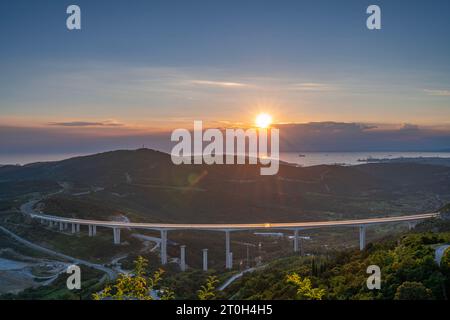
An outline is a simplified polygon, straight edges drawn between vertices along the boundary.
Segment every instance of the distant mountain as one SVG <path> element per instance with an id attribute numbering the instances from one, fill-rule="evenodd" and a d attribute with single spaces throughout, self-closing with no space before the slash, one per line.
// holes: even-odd
<path id="1" fill-rule="evenodd" d="M 177 222 L 252 222 L 306 220 L 419 212 L 437 207 L 442 203 L 434 196 L 443 197 L 450 195 L 450 167 L 411 163 L 382 163 L 353 166 L 331 166 L 297 167 L 282 163 L 277 176 L 261 176 L 258 165 L 173 165 L 169 154 L 147 149 L 133 151 L 114 151 L 60 161 L 36 163 L 23 166 L 0 166 L 0 189 L 10 192 L 19 186 L 28 192 L 42 192 L 50 188 L 59 189 L 59 185 L 65 185 L 65 192 L 45 200 L 47 210 L 64 215 L 108 218 L 112 215 L 125 214 L 135 220 Z M 416 205 L 425 202 L 425 207 Z"/>

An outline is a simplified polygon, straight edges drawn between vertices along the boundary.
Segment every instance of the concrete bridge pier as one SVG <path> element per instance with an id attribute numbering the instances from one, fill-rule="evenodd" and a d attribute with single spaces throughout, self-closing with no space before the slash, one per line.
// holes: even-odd
<path id="1" fill-rule="evenodd" d="M 89 236 L 92 237 L 96 235 L 96 226 L 94 225 L 88 225 L 89 231 Z"/>
<path id="2" fill-rule="evenodd" d="M 167 264 L 167 230 L 161 230 L 161 249 L 160 253 L 161 259 L 161 264 L 163 265 Z"/>
<path id="3" fill-rule="evenodd" d="M 359 233 L 360 247 L 360 251 L 364 250 L 366 243 L 366 227 L 365 225 L 361 225 L 360 227 L 359 225 Z"/>
<path id="4" fill-rule="evenodd" d="M 202 249 L 203 255 L 203 271 L 205 271 L 205 273 L 208 269 L 208 249 Z"/>
<path id="5" fill-rule="evenodd" d="M 185 245 L 181 245 L 180 248 L 180 268 L 183 273 L 186 269 L 186 261 L 185 259 L 186 247 Z"/>
<path id="6" fill-rule="evenodd" d="M 299 250 L 299 236 L 298 238 L 299 231 L 297 228 L 294 232 L 294 252 L 298 252 Z"/>
<path id="7" fill-rule="evenodd" d="M 80 224 L 76 224 L 76 232 L 79 233 L 80 231 Z"/>
<path id="8" fill-rule="evenodd" d="M 120 228 L 113 228 L 113 234 L 114 240 L 114 244 L 118 245 L 119 243 L 120 245 Z"/>
<path id="9" fill-rule="evenodd" d="M 412 221 L 408 222 L 408 228 L 409 230 L 413 230 L 417 224 L 419 222 L 415 221 Z"/>
<path id="10" fill-rule="evenodd" d="M 64 230 L 64 226 L 63 222 L 59 222 L 59 231 L 63 231 Z"/>
<path id="11" fill-rule="evenodd" d="M 72 223 L 71 226 L 71 232 L 72 234 L 76 233 L 76 224 Z"/>
<path id="12" fill-rule="evenodd" d="M 230 231 L 226 230 L 228 231 L 225 231 L 225 249 L 226 261 L 225 265 L 226 269 L 232 269 L 232 254 L 230 251 Z"/>

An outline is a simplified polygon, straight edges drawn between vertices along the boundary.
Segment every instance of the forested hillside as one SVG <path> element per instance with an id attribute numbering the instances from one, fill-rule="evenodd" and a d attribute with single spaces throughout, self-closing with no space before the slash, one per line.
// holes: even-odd
<path id="1" fill-rule="evenodd" d="M 352 251 L 332 252 L 328 255 L 311 257 L 291 257 L 278 260 L 270 264 L 262 270 L 244 275 L 242 279 L 231 286 L 226 291 L 228 296 L 235 299 L 297 299 L 297 287 L 287 281 L 288 275 L 297 274 L 301 277 L 311 279 L 313 287 L 325 289 L 324 299 L 447 299 L 450 292 L 450 249 L 446 250 L 442 258 L 440 266 L 435 262 L 435 251 L 439 246 L 450 242 L 450 221 L 425 222 L 414 231 L 399 237 L 393 237 L 374 244 L 369 244 L 364 252 Z M 381 269 L 381 290 L 367 290 L 366 282 L 368 275 L 365 270 L 371 265 L 378 265 Z"/>

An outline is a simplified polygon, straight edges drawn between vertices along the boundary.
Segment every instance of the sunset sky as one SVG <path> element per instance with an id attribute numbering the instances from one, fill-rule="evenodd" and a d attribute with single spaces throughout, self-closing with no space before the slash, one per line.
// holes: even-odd
<path id="1" fill-rule="evenodd" d="M 251 125 L 259 112 L 268 112 L 276 124 L 299 124 L 295 131 L 330 129 L 324 122 L 334 121 L 346 135 L 356 128 L 365 137 L 370 130 L 372 135 L 383 134 L 379 148 L 387 135 L 402 145 L 409 136 L 416 140 L 413 149 L 450 148 L 450 81 L 450 1 L 370 1 L 358 0 L 336 1 L 144 1 L 78 1 L 1 1 L 0 6 L 0 152 L 24 152 L 36 147 L 57 152 L 67 149 L 75 151 L 127 147 L 144 142 L 150 146 L 164 145 L 164 135 L 159 133 L 183 126 L 192 126 L 192 120 L 202 120 L 213 126 L 236 126 Z M 68 4 L 79 4 L 82 12 L 82 31 L 67 31 L 65 23 Z M 366 27 L 366 7 L 376 3 L 382 8 L 382 31 L 369 31 Z M 100 136 L 102 142 L 92 142 Z"/>

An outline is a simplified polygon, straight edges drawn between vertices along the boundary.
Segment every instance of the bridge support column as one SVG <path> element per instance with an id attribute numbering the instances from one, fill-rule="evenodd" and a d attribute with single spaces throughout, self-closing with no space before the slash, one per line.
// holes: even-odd
<path id="1" fill-rule="evenodd" d="M 203 271 L 205 271 L 205 273 L 208 269 L 208 249 L 202 249 L 203 255 Z"/>
<path id="2" fill-rule="evenodd" d="M 232 267 L 232 258 L 230 250 L 230 231 L 226 230 L 228 231 L 225 231 L 225 249 L 226 261 L 225 265 L 226 269 L 231 269 Z"/>
<path id="3" fill-rule="evenodd" d="M 161 264 L 163 265 L 167 264 L 168 259 L 167 258 L 167 230 L 161 230 L 161 250 L 160 254 L 161 258 Z"/>
<path id="4" fill-rule="evenodd" d="M 71 232 L 73 235 L 76 231 L 76 225 L 72 223 L 71 226 Z"/>
<path id="5" fill-rule="evenodd" d="M 294 252 L 298 252 L 299 250 L 299 236 L 298 238 L 299 231 L 297 228 L 294 232 Z"/>
<path id="6" fill-rule="evenodd" d="M 50 228 L 53 227 L 53 221 L 51 220 L 49 220 L 49 226 Z"/>
<path id="7" fill-rule="evenodd" d="M 180 248 L 180 268 L 183 273 L 186 269 L 186 261 L 185 259 L 186 247 L 185 245 L 181 245 Z"/>
<path id="8" fill-rule="evenodd" d="M 88 226 L 89 230 L 89 236 L 92 237 L 96 235 L 96 226 L 94 225 L 90 225 Z"/>
<path id="9" fill-rule="evenodd" d="M 408 222 L 408 228 L 409 230 L 413 230 L 415 227 L 417 223 L 416 221 L 412 221 Z"/>
<path id="10" fill-rule="evenodd" d="M 364 250 L 366 243 L 366 226 L 362 225 L 359 228 L 359 233 L 360 247 L 360 251 Z"/>
<path id="11" fill-rule="evenodd" d="M 120 244 L 120 228 L 113 228 L 114 244 Z"/>
<path id="12" fill-rule="evenodd" d="M 63 231 L 64 230 L 64 226 L 63 222 L 59 222 L 59 231 Z"/>
<path id="13" fill-rule="evenodd" d="M 230 252 L 229 257 L 229 269 L 232 269 L 233 265 L 233 252 Z"/>
<path id="14" fill-rule="evenodd" d="M 76 232 L 79 233 L 80 231 L 80 224 L 76 224 Z"/>

